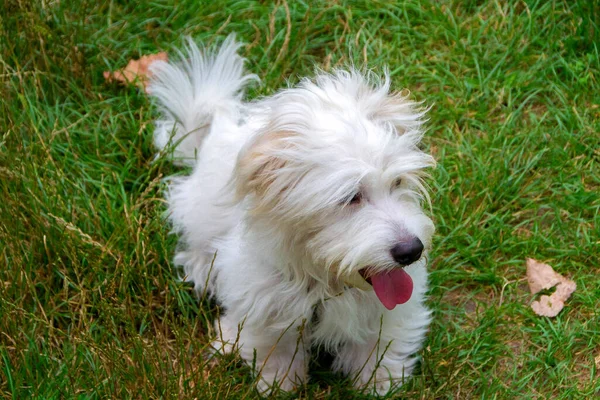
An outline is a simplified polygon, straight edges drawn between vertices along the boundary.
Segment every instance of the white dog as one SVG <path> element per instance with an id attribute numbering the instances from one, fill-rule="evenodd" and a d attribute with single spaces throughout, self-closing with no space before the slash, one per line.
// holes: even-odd
<path id="1" fill-rule="evenodd" d="M 334 355 L 333 368 L 351 377 L 356 387 L 384 394 L 410 374 L 416 361 L 414 353 L 421 348 L 430 320 L 430 312 L 423 303 L 427 285 L 426 257 L 435 227 L 420 206 L 427 194 L 421 181 L 424 169 L 434 164 L 433 158 L 419 149 L 423 112 L 404 95 L 389 92 L 390 84 L 387 74 L 383 80 L 354 71 L 319 72 L 313 80 L 303 79 L 297 87 L 285 89 L 270 97 L 246 104 L 242 100 L 243 87 L 256 76 L 243 74 L 244 59 L 235 53 L 240 46 L 231 35 L 219 50 L 201 50 L 190 40 L 178 63 L 155 63 L 150 91 L 157 98 L 164 117 L 156 123 L 155 142 L 159 149 L 171 148 L 176 162 L 194 167 L 190 176 L 171 178 L 168 196 L 169 216 L 181 240 L 175 260 L 199 292 L 208 291 L 225 310 L 214 324 L 219 336 L 213 344 L 221 352 L 237 350 L 246 362 L 256 367 L 259 388 L 264 394 L 275 385 L 289 391 L 306 381 L 310 346 L 322 346 Z"/>

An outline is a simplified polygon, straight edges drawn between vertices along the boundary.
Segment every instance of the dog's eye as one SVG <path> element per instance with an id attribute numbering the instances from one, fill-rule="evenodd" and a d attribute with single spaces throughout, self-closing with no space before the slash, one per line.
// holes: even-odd
<path id="1" fill-rule="evenodd" d="M 362 200 L 362 193 L 360 192 L 358 192 L 353 195 L 353 196 L 348 202 L 348 204 L 353 205 L 360 204 Z"/>
<path id="2" fill-rule="evenodd" d="M 401 178 L 398 178 L 393 182 L 392 189 L 396 189 L 400 187 L 402 183 L 403 182 Z"/>

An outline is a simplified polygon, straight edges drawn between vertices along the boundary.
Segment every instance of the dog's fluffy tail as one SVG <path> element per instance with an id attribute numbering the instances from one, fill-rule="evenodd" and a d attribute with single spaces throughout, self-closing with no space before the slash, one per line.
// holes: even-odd
<path id="1" fill-rule="evenodd" d="M 151 95 L 157 99 L 163 117 L 156 122 L 154 137 L 154 144 L 160 151 L 172 145 L 173 153 L 173 161 L 178 164 L 191 165 L 195 164 L 195 157 L 205 137 L 209 133 L 211 124 L 215 115 L 222 113 L 238 119 L 241 111 L 243 88 L 248 81 L 257 79 L 256 75 L 244 74 L 243 67 L 244 59 L 236 53 L 242 45 L 235 41 L 234 35 L 230 35 L 218 50 L 201 49 L 189 37 L 183 51 L 178 52 L 179 60 L 175 63 L 157 61 L 151 65 L 152 78 L 149 88 Z"/>

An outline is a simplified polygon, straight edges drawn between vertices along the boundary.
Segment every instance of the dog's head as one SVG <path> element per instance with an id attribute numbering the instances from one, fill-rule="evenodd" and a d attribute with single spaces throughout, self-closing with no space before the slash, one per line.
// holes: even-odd
<path id="1" fill-rule="evenodd" d="M 427 195 L 421 180 L 425 169 L 435 164 L 433 158 L 419 149 L 418 145 L 422 135 L 421 122 L 424 113 L 403 94 L 389 92 L 389 77 L 382 81 L 353 72 L 338 71 L 333 74 L 319 74 L 314 81 L 305 80 L 296 88 L 284 90 L 263 103 L 268 115 L 262 130 L 240 153 L 234 176 L 238 197 L 247 203 L 250 222 L 274 229 L 291 251 L 312 260 L 291 274 L 308 275 L 336 289 L 345 282 L 365 289 L 372 284 L 381 302 L 388 308 L 407 301 L 412 293 L 412 279 L 402 268 L 420 261 L 431 242 L 433 223 L 423 212 L 421 204 Z"/>

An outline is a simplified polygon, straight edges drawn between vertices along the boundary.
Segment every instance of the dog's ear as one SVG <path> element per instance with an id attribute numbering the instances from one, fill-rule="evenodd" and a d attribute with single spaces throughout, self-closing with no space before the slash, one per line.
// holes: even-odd
<path id="1" fill-rule="evenodd" d="M 409 99 L 410 92 L 407 90 L 399 92 L 391 93 L 382 98 L 374 108 L 371 114 L 371 118 L 377 121 L 390 123 L 395 127 L 398 134 L 402 135 L 408 132 L 418 129 L 423 124 L 423 117 L 427 111 L 419 108 L 419 104 L 414 102 Z"/>
<path id="2" fill-rule="evenodd" d="M 283 152 L 293 147 L 290 140 L 294 133 L 278 130 L 271 130 L 267 128 L 249 143 L 240 153 L 234 174 L 236 195 L 238 201 L 249 195 L 255 196 L 254 208 L 274 207 L 283 193 L 289 186 L 290 178 L 289 173 L 283 173 L 284 169 L 288 163 L 283 156 Z"/>

